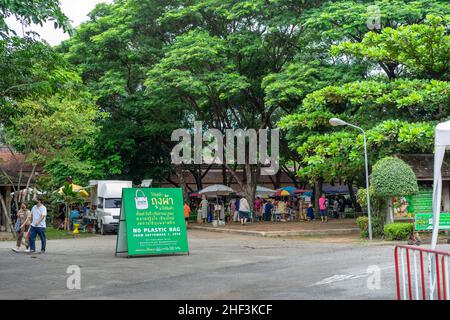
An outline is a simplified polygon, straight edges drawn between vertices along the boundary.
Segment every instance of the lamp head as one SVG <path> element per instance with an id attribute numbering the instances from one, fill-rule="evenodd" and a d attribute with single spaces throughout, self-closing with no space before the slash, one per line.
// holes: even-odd
<path id="1" fill-rule="evenodd" d="M 335 126 L 342 126 L 347 125 L 347 122 L 344 121 L 338 118 L 331 118 L 329 121 L 330 125 Z"/>

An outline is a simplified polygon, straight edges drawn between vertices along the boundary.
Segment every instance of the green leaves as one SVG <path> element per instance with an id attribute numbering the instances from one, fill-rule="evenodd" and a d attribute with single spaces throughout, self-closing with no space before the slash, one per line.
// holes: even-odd
<path id="1" fill-rule="evenodd" d="M 42 26 L 45 21 L 54 21 L 55 28 L 61 28 L 67 32 L 71 32 L 71 27 L 68 19 L 61 10 L 59 6 L 59 1 L 55 0 L 0 0 L 0 38 L 4 38 L 8 34 L 13 32 L 6 24 L 4 18 L 13 15 L 19 20 L 27 24 L 32 24 L 30 23 L 38 24 Z"/>
<path id="2" fill-rule="evenodd" d="M 445 120 L 450 110 L 450 83 L 436 80 L 415 80 L 399 79 L 391 82 L 373 81 L 360 81 L 337 86 L 328 86 L 309 95 L 303 100 L 302 110 L 308 113 L 318 109 L 338 114 L 346 113 L 349 120 L 352 118 L 359 123 L 364 123 L 368 126 L 374 125 L 377 121 L 395 118 L 415 120 Z"/>
<path id="3" fill-rule="evenodd" d="M 373 167 L 373 171 L 371 175 L 371 183 L 373 190 L 375 196 L 383 198 L 398 196 L 412 195 L 418 191 L 417 179 L 411 167 L 402 160 L 394 157 L 387 157 L 378 161 Z"/>
<path id="4" fill-rule="evenodd" d="M 94 123 L 101 115 L 89 96 L 79 92 L 67 92 L 63 94 L 58 94 L 47 97 L 37 97 L 32 100 L 26 99 L 17 103 L 15 115 L 9 119 L 9 123 L 5 128 L 5 138 L 7 143 L 17 151 L 29 156 L 29 161 L 42 164 L 48 173 L 52 174 L 56 163 L 65 168 L 63 176 L 58 177 L 62 179 L 71 173 L 81 178 L 90 175 L 89 165 L 83 162 L 85 148 L 94 148 L 94 138 L 100 129 Z"/>
<path id="5" fill-rule="evenodd" d="M 425 21 L 419 24 L 405 25 L 394 28 L 389 27 L 382 30 L 381 33 L 370 32 L 365 35 L 361 42 L 356 43 L 350 42 L 344 42 L 332 48 L 333 55 L 342 55 L 353 56 L 360 59 L 366 59 L 373 62 L 388 64 L 400 64 L 404 66 L 402 73 L 421 77 L 437 79 L 449 79 L 450 75 L 450 69 L 448 61 L 450 60 L 450 36 L 447 31 L 448 25 L 450 21 L 450 15 L 441 16 L 431 15 L 427 15 Z"/>

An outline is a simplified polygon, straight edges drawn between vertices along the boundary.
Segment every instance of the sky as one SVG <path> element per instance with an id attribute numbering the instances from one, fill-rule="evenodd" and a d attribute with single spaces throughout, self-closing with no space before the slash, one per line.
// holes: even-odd
<path id="1" fill-rule="evenodd" d="M 87 14 L 94 8 L 96 4 L 103 2 L 110 3 L 114 0 L 60 0 L 62 10 L 71 21 L 72 25 L 75 27 L 88 19 Z M 69 35 L 64 33 L 61 29 L 55 29 L 52 22 L 47 22 L 43 27 L 35 25 L 25 28 L 25 32 L 31 30 L 36 32 L 40 35 L 42 39 L 46 40 L 50 45 L 54 46 L 69 38 Z M 22 24 L 13 17 L 9 17 L 6 21 L 10 27 L 16 31 L 18 35 L 22 35 Z"/>

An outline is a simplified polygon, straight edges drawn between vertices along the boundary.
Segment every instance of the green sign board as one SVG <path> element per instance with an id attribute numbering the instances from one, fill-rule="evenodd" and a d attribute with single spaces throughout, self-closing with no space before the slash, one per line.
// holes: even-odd
<path id="1" fill-rule="evenodd" d="M 423 231 L 432 230 L 433 228 L 433 214 L 431 213 L 425 213 L 421 214 L 416 214 L 415 217 L 415 230 L 419 231 Z M 442 230 L 450 230 L 450 213 L 442 213 L 440 214 L 439 229 Z"/>
<path id="2" fill-rule="evenodd" d="M 180 253 L 189 253 L 188 246 L 186 226 L 184 217 L 183 200 L 181 189 L 173 188 L 144 188 L 140 189 L 132 188 L 125 188 L 122 193 L 122 203 L 116 249 L 116 255 L 119 253 L 126 253 L 130 256 L 147 255 L 160 255 Z"/>

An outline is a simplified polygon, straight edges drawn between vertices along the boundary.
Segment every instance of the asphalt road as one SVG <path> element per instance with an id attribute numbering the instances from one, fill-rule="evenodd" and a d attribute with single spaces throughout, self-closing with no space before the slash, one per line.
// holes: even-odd
<path id="1" fill-rule="evenodd" d="M 331 243 L 300 239 L 279 239 L 223 234 L 191 230 L 189 234 L 190 256 L 169 256 L 142 258 L 120 258 L 114 256 L 116 239 L 115 235 L 73 240 L 56 240 L 48 242 L 46 254 L 33 257 L 23 254 L 16 254 L 11 251 L 12 242 L 0 242 L 0 299 L 215 299 L 395 299 L 395 284 L 392 245 L 369 245 L 357 242 Z M 80 266 L 81 273 L 81 290 L 71 290 L 67 289 L 67 268 L 72 265 Z M 374 270 L 380 270 L 379 286 L 368 286 L 368 280 L 377 279 L 367 272 L 370 266 Z"/>

